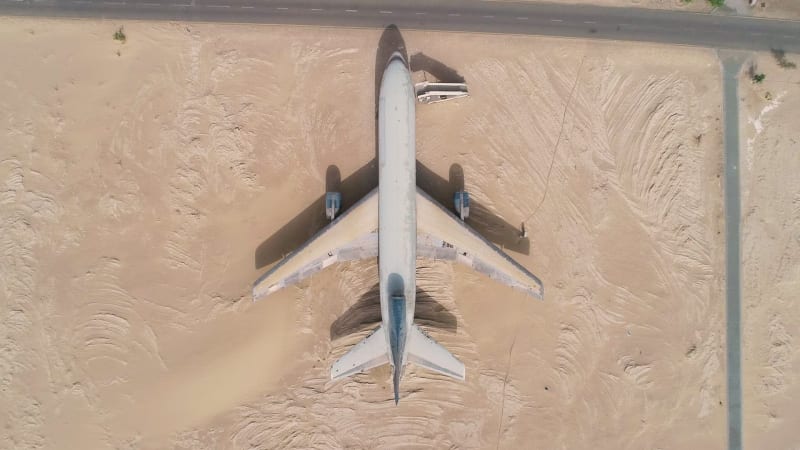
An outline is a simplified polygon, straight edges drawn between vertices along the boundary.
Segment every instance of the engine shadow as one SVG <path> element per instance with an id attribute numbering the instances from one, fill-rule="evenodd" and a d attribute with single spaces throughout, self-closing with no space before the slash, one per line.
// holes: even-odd
<path id="1" fill-rule="evenodd" d="M 374 96 L 375 125 L 374 130 L 375 158 L 342 180 L 338 167 L 330 165 L 326 172 L 325 191 L 336 191 L 342 193 L 342 205 L 339 214 L 344 212 L 378 185 L 378 162 L 379 147 L 377 118 L 379 106 L 379 94 L 383 73 L 392 54 L 398 50 L 408 62 L 405 42 L 398 28 L 394 24 L 386 27 L 379 41 L 375 61 Z M 255 250 L 254 261 L 257 270 L 273 264 L 295 250 L 329 223 L 325 216 L 324 193 L 288 222 L 263 241 Z M 525 254 L 529 253 L 529 240 L 520 238 L 521 230 L 495 215 L 490 210 L 471 197 L 471 214 L 466 222 L 489 240 L 504 248 Z M 464 173 L 460 165 L 455 164 L 451 167 L 448 179 L 443 178 L 417 160 L 417 184 L 448 209 L 452 209 L 453 193 L 464 188 Z M 462 78 L 457 72 L 419 52 L 412 57 L 421 70 L 430 70 L 432 75 L 440 74 L 448 80 Z"/>
<path id="2" fill-rule="evenodd" d="M 371 289 L 361 296 L 359 300 L 350 307 L 330 325 L 330 339 L 334 340 L 369 328 L 375 328 L 381 321 L 380 294 L 380 284 L 375 284 Z M 417 292 L 415 311 L 415 322 L 432 328 L 445 330 L 452 333 L 457 333 L 458 323 L 456 316 L 449 311 L 425 291 L 418 287 Z"/>

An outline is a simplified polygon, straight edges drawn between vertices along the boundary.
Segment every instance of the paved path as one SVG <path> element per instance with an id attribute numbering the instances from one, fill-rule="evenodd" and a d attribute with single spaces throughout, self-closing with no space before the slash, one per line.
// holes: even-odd
<path id="1" fill-rule="evenodd" d="M 742 450 L 742 400 L 741 377 L 741 318 L 740 279 L 740 238 L 741 206 L 739 168 L 740 163 L 739 150 L 739 103 L 738 92 L 739 74 L 746 56 L 735 52 L 721 51 L 719 55 L 722 65 L 723 79 L 724 141 L 725 150 L 724 157 L 725 170 L 724 189 L 726 236 L 726 306 L 727 386 L 728 422 L 728 450 Z"/>
<path id="2" fill-rule="evenodd" d="M 471 0 L 399 1 L 364 0 L 229 0 L 0 0 L 0 15 L 113 18 L 118 19 L 173 20 L 220 22 L 233 22 L 381 28 L 392 23 L 403 29 L 416 29 L 497 33 L 543 35 L 667 43 L 722 48 L 757 50 L 780 48 L 790 52 L 800 52 L 800 22 L 725 15 L 715 15 L 635 8 L 618 8 L 531 2 L 520 3 Z"/>

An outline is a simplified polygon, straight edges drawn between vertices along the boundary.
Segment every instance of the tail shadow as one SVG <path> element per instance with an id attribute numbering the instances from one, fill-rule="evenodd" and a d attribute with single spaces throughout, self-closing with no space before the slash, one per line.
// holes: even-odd
<path id="1" fill-rule="evenodd" d="M 331 324 L 330 329 L 330 339 L 334 340 L 366 329 L 376 327 L 381 321 L 380 294 L 380 284 L 376 284 Z M 457 332 L 458 324 L 456 316 L 449 311 L 426 292 L 418 286 L 415 311 L 415 321 L 420 324 L 454 333 Z"/>

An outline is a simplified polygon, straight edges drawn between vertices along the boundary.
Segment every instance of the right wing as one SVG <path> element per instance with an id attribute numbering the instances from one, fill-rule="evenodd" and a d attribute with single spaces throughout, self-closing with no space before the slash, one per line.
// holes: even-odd
<path id="1" fill-rule="evenodd" d="M 287 256 L 259 278 L 253 285 L 253 297 L 254 301 L 301 280 L 337 262 L 373 258 L 378 254 L 378 197 L 376 188 L 296 250 Z"/>
<path id="2" fill-rule="evenodd" d="M 417 187 L 417 257 L 433 259 L 453 260 L 484 274 L 495 280 L 519 290 L 539 299 L 543 299 L 543 285 L 538 278 L 434 200 L 422 190 Z"/>

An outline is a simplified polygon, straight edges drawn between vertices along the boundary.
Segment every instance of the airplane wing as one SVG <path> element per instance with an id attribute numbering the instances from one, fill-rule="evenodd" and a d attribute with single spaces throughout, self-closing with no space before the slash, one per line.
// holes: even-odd
<path id="1" fill-rule="evenodd" d="M 378 255 L 378 197 L 376 188 L 296 250 L 283 259 L 259 278 L 253 285 L 253 297 L 254 301 L 295 283 L 337 262 L 373 258 Z"/>
<path id="2" fill-rule="evenodd" d="M 417 257 L 432 259 L 452 260 L 470 267 L 479 272 L 484 274 L 497 281 L 519 290 L 539 299 L 543 299 L 543 285 L 538 278 L 438 203 L 418 187 L 417 192 Z"/>

